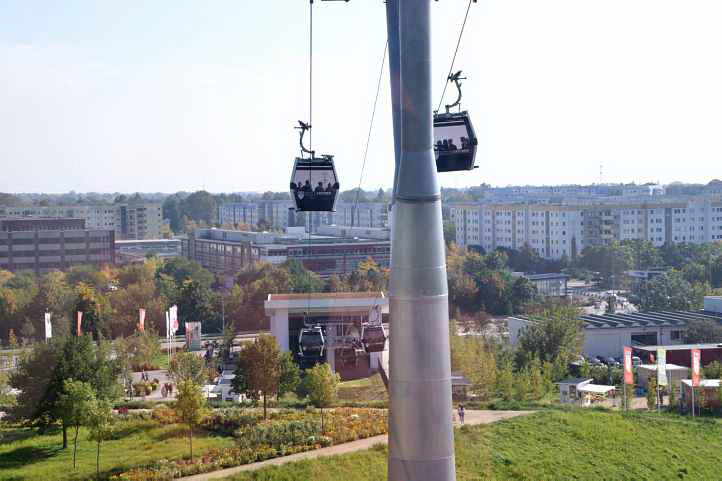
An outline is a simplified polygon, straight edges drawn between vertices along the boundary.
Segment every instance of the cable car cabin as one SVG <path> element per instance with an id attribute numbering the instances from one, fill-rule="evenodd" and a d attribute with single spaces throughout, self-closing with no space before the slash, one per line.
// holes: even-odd
<path id="1" fill-rule="evenodd" d="M 383 326 L 379 325 L 367 326 L 369 325 L 363 327 L 362 338 L 362 342 L 366 351 L 369 352 L 380 352 L 384 350 L 386 341 L 386 334 Z"/>
<path id="2" fill-rule="evenodd" d="M 303 328 L 299 335 L 299 356 L 304 359 L 319 359 L 324 357 L 325 353 L 325 341 L 322 328 L 320 327 L 314 327 L 312 328 Z"/>
<path id="3" fill-rule="evenodd" d="M 434 115 L 434 149 L 437 168 L 437 172 L 448 172 L 475 169 L 475 158 L 478 141 L 467 112 L 463 111 L 456 113 L 442 113 Z"/>
<path id="4" fill-rule="evenodd" d="M 295 202 L 297 211 L 304 212 L 314 212 L 318 211 L 325 212 L 334 211 L 336 198 L 340 187 L 338 182 L 332 155 L 324 155 L 320 157 L 313 157 L 309 159 L 301 158 L 296 158 L 292 175 L 290 190 Z"/>

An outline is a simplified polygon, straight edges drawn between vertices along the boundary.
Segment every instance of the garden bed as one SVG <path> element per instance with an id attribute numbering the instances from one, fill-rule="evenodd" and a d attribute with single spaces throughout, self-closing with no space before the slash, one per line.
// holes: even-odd
<path id="1" fill-rule="evenodd" d="M 192 459 L 162 460 L 115 475 L 110 479 L 130 481 L 161 481 L 213 471 L 348 442 L 387 433 L 388 414 L 386 410 L 343 408 L 324 410 L 322 419 L 321 412 L 317 410 L 272 412 L 268 420 L 263 420 L 258 412 L 238 409 L 221 410 L 208 417 L 204 423 L 204 430 L 227 436 L 232 435 L 236 440 L 236 447 L 210 450 Z"/>

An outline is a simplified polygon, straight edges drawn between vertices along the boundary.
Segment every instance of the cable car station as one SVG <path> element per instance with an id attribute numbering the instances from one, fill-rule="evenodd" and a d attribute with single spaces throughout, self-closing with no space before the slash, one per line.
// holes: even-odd
<path id="1" fill-rule="evenodd" d="M 320 362 L 327 362 L 333 371 L 339 374 L 342 380 L 357 379 L 367 377 L 380 368 L 382 362 L 388 362 L 388 317 L 389 307 L 388 298 L 381 292 L 346 292 L 340 293 L 288 294 L 270 294 L 264 304 L 266 314 L 270 319 L 271 332 L 283 351 L 292 353 L 296 361 L 304 368 Z"/>

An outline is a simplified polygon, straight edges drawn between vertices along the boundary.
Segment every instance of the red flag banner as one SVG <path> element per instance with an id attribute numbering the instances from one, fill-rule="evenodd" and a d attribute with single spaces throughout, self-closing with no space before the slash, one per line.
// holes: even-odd
<path id="1" fill-rule="evenodd" d="M 634 384 L 633 368 L 632 363 L 632 351 L 631 347 L 624 347 L 624 383 L 630 385 Z"/>
<path id="2" fill-rule="evenodd" d="M 77 336 L 79 337 L 83 335 L 82 330 L 82 322 L 83 312 L 81 311 L 77 311 Z"/>
<path id="3" fill-rule="evenodd" d="M 138 327 L 139 331 L 144 332 L 144 323 L 146 311 L 142 308 L 140 308 L 139 311 L 139 322 Z"/>
<path id="4" fill-rule="evenodd" d="M 699 349 L 692 349 L 691 352 L 692 376 L 692 383 L 694 387 L 699 386 L 700 378 L 700 369 L 701 353 Z"/>

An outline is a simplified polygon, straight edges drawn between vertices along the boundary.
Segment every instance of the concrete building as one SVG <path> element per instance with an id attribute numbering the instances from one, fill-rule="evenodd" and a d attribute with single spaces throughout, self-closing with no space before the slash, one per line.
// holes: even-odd
<path id="1" fill-rule="evenodd" d="M 20 206 L 16 207 L 0 206 L 0 218 L 43 218 L 84 219 L 86 228 L 97 230 L 114 230 L 116 239 L 155 239 L 160 238 L 163 225 L 162 212 L 162 205 L 157 203 L 128 204 L 63 206 Z"/>
<path id="2" fill-rule="evenodd" d="M 456 228 L 457 243 L 463 246 L 479 246 L 487 251 L 502 247 L 518 249 L 527 244 L 542 257 L 547 259 L 574 258 L 587 246 L 607 245 L 614 241 L 633 240 L 647 240 L 659 247 L 667 243 L 679 243 L 688 242 L 700 244 L 722 240 L 722 199 L 718 196 L 697 196 L 681 198 L 670 198 L 666 196 L 650 195 L 645 198 L 633 197 L 611 197 L 605 201 L 585 202 L 533 203 L 529 202 L 507 203 L 478 202 L 452 204 L 449 209 L 449 215 Z"/>
<path id="3" fill-rule="evenodd" d="M 163 259 L 181 256 L 181 239 L 146 239 L 144 240 L 115 240 L 115 261 L 117 265 L 122 265 L 137 262 L 144 262 L 146 258 L 150 255 Z"/>
<path id="4" fill-rule="evenodd" d="M 298 341 L 301 329 L 306 326 L 322 326 L 326 344 L 326 361 L 334 372 L 338 372 L 343 380 L 365 377 L 380 369 L 382 363 L 387 362 L 388 354 L 388 340 L 384 351 L 361 354 L 354 365 L 344 364 L 338 356 L 340 349 L 348 344 L 348 338 L 359 334 L 362 323 L 368 322 L 371 310 L 378 307 L 386 325 L 389 311 L 388 300 L 382 292 L 348 292 L 342 293 L 288 294 L 270 294 L 264 304 L 266 313 L 270 320 L 271 331 L 283 352 L 299 353 Z"/>
<path id="5" fill-rule="evenodd" d="M 114 263 L 114 230 L 85 229 L 83 219 L 20 219 L 20 223 L 14 219 L 0 221 L 0 269 L 16 272 L 33 272 L 38 275 L 55 270 L 64 270 L 77 265 L 91 264 L 97 266 Z"/>
<path id="6" fill-rule="evenodd" d="M 204 267 L 217 274 L 234 275 L 246 266 L 256 262 L 282 263 L 289 259 L 297 259 L 308 269 L 324 277 L 352 272 L 363 260 L 371 258 L 382 267 L 388 267 L 390 258 L 390 243 L 388 239 L 339 236 L 308 235 L 303 232 L 297 235 L 262 232 L 236 231 L 220 229 L 198 229 L 182 241 L 182 252 L 186 258 L 197 261 Z"/>
<path id="7" fill-rule="evenodd" d="M 289 200 L 259 200 L 250 202 L 236 203 L 226 203 L 218 207 L 219 223 L 223 225 L 242 225 L 255 226 L 262 222 L 274 229 L 284 230 L 290 226 L 307 226 L 315 233 L 320 226 L 338 225 L 373 228 L 382 228 L 388 226 L 388 204 L 379 202 L 375 203 L 364 202 L 360 204 L 337 202 L 335 212 L 323 212 L 301 213 L 295 211 L 295 204 Z"/>
<path id="8" fill-rule="evenodd" d="M 584 341 L 583 354 L 588 357 L 621 357 L 625 346 L 642 349 L 646 346 L 654 350 L 658 346 L 682 345 L 688 321 L 698 319 L 709 319 L 722 325 L 722 298 L 714 297 L 706 297 L 703 309 L 698 311 L 646 312 L 593 315 L 584 315 L 580 317 L 584 324 Z M 507 319 L 510 344 L 515 346 L 523 328 L 535 321 L 522 315 Z M 681 365 L 687 365 L 683 360 L 674 356 L 672 347 L 669 347 L 668 361 Z"/>

